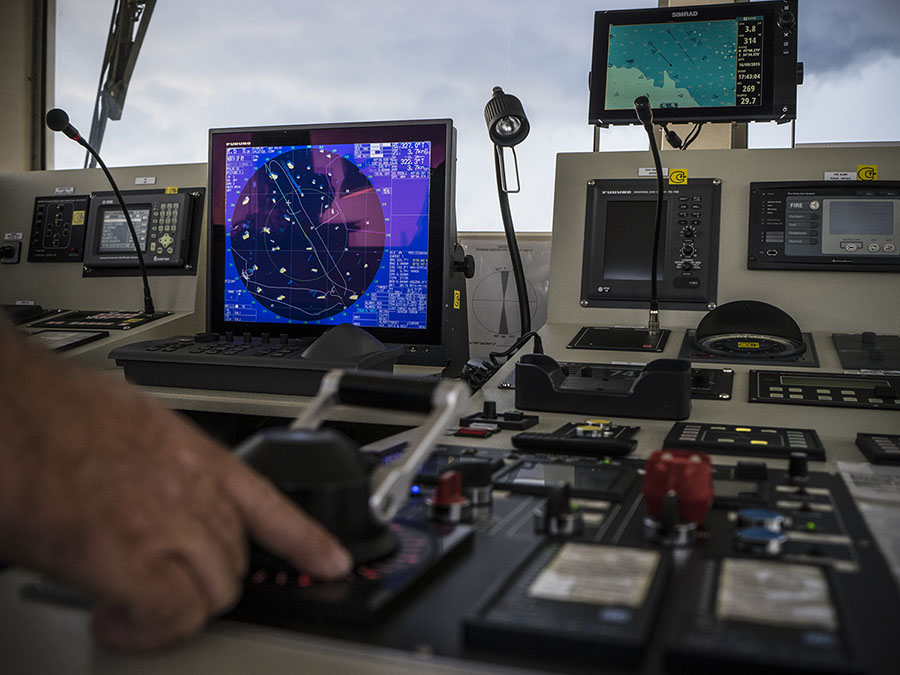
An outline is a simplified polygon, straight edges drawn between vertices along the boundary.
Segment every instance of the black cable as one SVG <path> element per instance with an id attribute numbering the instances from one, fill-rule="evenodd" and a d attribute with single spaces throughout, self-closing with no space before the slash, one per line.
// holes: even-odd
<path id="1" fill-rule="evenodd" d="M 687 149 L 688 146 L 696 140 L 704 123 L 700 121 L 700 123 L 695 124 L 693 129 L 688 135 L 685 140 L 685 141 L 681 147 L 682 150 Z"/>
<path id="2" fill-rule="evenodd" d="M 511 260 L 518 301 L 521 327 L 520 334 L 523 337 L 531 331 L 531 317 L 524 271 L 513 225 L 508 196 L 503 187 L 503 178 L 501 166 L 501 155 L 503 151 L 500 146 L 495 145 L 495 168 L 501 215 Z"/>
<path id="3" fill-rule="evenodd" d="M 490 352 L 489 357 L 490 361 L 476 358 L 470 359 L 463 368 L 459 377 L 469 385 L 473 393 L 481 388 L 500 368 L 502 364 L 498 363 L 497 359 L 511 356 L 525 345 L 529 339 L 534 339 L 534 353 L 543 353 L 542 340 L 536 332 L 531 331 L 520 337 L 507 349 L 502 352 Z"/>
<path id="4" fill-rule="evenodd" d="M 508 348 L 502 352 L 493 352 L 489 353 L 489 358 L 494 365 L 498 367 L 497 358 L 506 358 L 512 355 L 520 349 L 532 338 L 534 338 L 534 353 L 543 354 L 542 340 L 537 332 L 531 331 L 526 334 L 521 336 Z"/>
<path id="5" fill-rule="evenodd" d="M 666 140 L 671 147 L 677 149 L 683 149 L 683 142 L 677 132 L 669 129 L 667 123 L 663 123 L 659 126 L 663 128 Z"/>

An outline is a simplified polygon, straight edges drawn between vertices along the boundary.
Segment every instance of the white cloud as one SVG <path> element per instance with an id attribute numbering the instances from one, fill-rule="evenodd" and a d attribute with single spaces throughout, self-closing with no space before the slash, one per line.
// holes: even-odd
<path id="1" fill-rule="evenodd" d="M 569 0 L 555 3 L 542 0 L 458 0 L 452 3 L 423 3 L 419 0 L 388 0 L 377 4 L 347 0 L 323 4 L 283 0 L 251 3 L 228 0 L 157 4 L 128 92 L 123 120 L 108 123 L 102 153 L 110 166 L 206 161 L 207 131 L 210 127 L 443 117 L 453 118 L 459 132 L 458 211 L 461 229 L 500 229 L 492 153 L 481 112 L 495 84 L 520 97 L 532 123 L 532 133 L 518 149 L 523 192 L 510 198 L 517 230 L 550 229 L 556 153 L 591 150 L 594 130 L 587 124 L 588 88 L 594 11 L 601 8 L 656 7 L 656 0 Z M 889 118 L 900 102 L 892 84 L 900 58 L 882 50 L 878 59 L 850 72 L 818 69 L 813 52 L 807 82 L 799 90 L 798 140 L 880 140 L 899 137 Z M 88 134 L 111 6 L 108 0 L 58 0 L 57 104 L 69 111 L 73 124 Z M 647 149 L 646 137 L 639 126 L 602 131 L 602 150 Z M 84 157 L 77 144 L 57 141 L 56 167 L 81 166 Z M 776 144 L 786 145 L 791 139 L 779 128 Z"/>

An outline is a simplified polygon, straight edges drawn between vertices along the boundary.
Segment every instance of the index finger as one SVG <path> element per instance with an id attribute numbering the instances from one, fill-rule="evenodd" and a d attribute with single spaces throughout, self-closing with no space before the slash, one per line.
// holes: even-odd
<path id="1" fill-rule="evenodd" d="M 265 549 L 283 558 L 295 567 L 316 577 L 328 579 L 338 578 L 348 573 L 352 565 L 351 557 L 341 544 L 326 529 L 304 512 L 266 479 L 236 459 L 228 457 L 234 461 L 228 463 L 223 475 L 223 486 L 243 518 L 251 537 Z"/>

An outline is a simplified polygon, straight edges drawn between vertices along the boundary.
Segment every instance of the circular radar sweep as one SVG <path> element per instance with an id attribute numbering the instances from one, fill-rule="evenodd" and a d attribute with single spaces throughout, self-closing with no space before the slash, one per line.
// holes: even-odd
<path id="1" fill-rule="evenodd" d="M 235 206 L 230 234 L 232 254 L 237 271 L 244 285 L 259 303 L 282 317 L 305 322 L 327 319 L 347 309 L 361 297 L 374 279 L 382 259 L 385 241 L 385 220 L 379 197 L 370 181 L 355 164 L 338 154 L 315 148 L 295 148 L 268 161 L 256 171 L 244 187 Z"/>

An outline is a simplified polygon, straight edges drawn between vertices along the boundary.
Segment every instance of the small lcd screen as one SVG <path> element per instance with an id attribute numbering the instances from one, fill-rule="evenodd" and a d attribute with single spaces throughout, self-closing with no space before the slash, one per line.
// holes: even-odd
<path id="1" fill-rule="evenodd" d="M 894 201 L 831 200 L 829 205 L 828 212 L 828 230 L 830 234 L 845 235 L 865 235 L 869 234 L 886 235 L 894 234 Z"/>
<path id="2" fill-rule="evenodd" d="M 656 200 L 646 201 L 610 201 L 607 206 L 604 249 L 603 278 L 613 280 L 624 280 L 647 281 L 651 280 L 653 237 L 656 214 Z M 657 279 L 661 281 L 664 277 L 664 262 L 661 255 L 657 262 Z M 666 225 L 664 200 L 661 232 L 665 231 Z"/>
<path id="3" fill-rule="evenodd" d="M 107 253 L 134 252 L 134 245 L 123 210 L 111 208 L 103 210 L 100 228 L 100 238 L 97 253 Z M 150 213 L 150 207 L 137 207 L 128 209 L 142 252 L 146 251 L 147 235 Z"/>
<path id="4" fill-rule="evenodd" d="M 879 387 L 891 387 L 890 382 L 886 380 L 873 380 L 857 378 L 841 378 L 833 377 L 827 378 L 792 376 L 782 376 L 780 379 L 781 384 L 785 386 L 792 386 L 829 387 L 842 388 L 869 389 L 873 390 Z"/>

